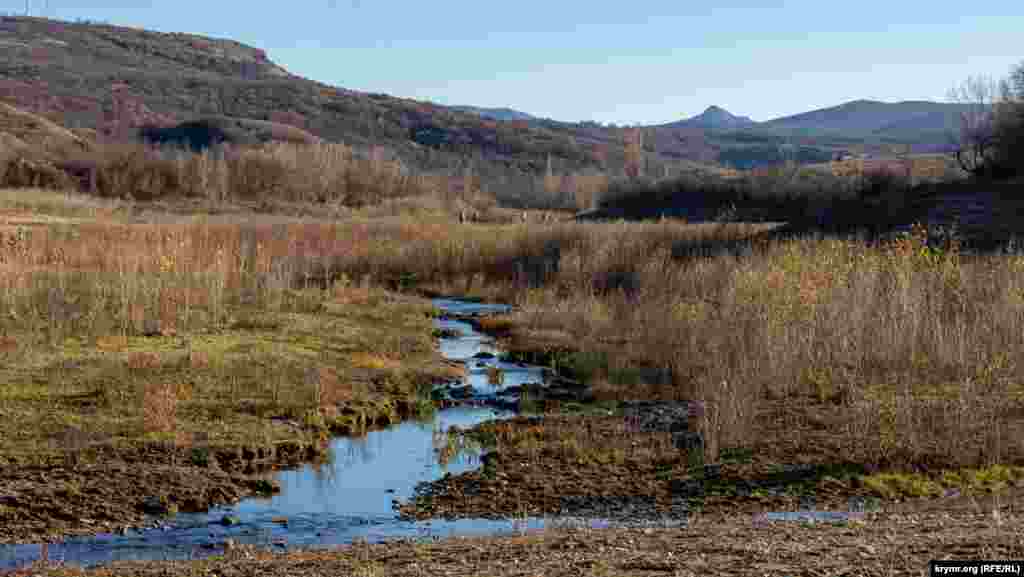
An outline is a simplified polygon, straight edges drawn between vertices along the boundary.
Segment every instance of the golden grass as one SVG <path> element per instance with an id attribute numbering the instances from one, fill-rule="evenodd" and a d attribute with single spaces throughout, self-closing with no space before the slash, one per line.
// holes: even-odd
<path id="1" fill-rule="evenodd" d="M 755 442 L 750 424 L 767 398 L 841 406 L 840 417 L 824 425 L 844 453 L 863 462 L 885 463 L 942 461 L 961 466 L 1018 460 L 1022 450 L 1020 364 L 1024 347 L 1024 261 L 1019 257 L 970 257 L 926 247 L 924 232 L 875 248 L 854 240 L 812 239 L 758 246 L 741 256 L 692 258 L 692 247 L 740 239 L 766 228 L 762 225 L 686 225 L 679 222 L 535 225 L 453 226 L 445 219 L 400 217 L 354 218 L 340 223 L 127 225 L 112 222 L 36 227 L 19 236 L 5 236 L 0 255 L 0 333 L 18 344 L 7 356 L 46 350 L 72 350 L 129 351 L 138 339 L 169 343 L 210 327 L 230 327 L 217 347 L 200 347 L 218 367 L 225 349 L 243 345 L 257 355 L 287 347 L 293 357 L 312 360 L 324 346 L 324 327 L 311 319 L 358 313 L 356 324 L 329 329 L 374 344 L 373 348 L 338 350 L 350 370 L 393 370 L 411 349 L 409 339 L 373 323 L 389 311 L 388 297 L 375 287 L 463 292 L 522 305 L 516 316 L 483 322 L 536 346 L 558 346 L 602 355 L 607 361 L 587 369 L 589 379 L 609 394 L 705 399 L 710 407 L 703 425 L 711 447 L 743 446 Z M 637 366 L 670 368 L 668 383 L 621 377 Z M 284 326 L 297 333 L 287 345 L 272 345 Z M 517 271 L 541 271 L 528 284 L 518 283 Z M 244 335 L 259 336 L 251 345 L 229 344 Z"/>
<path id="2" fill-rule="evenodd" d="M 142 439 L 154 435 L 209 432 L 212 443 L 238 443 L 295 436 L 262 417 L 276 414 L 301 419 L 310 411 L 330 405 L 354 410 L 366 425 L 415 405 L 418 384 L 445 372 L 432 348 L 429 304 L 414 298 L 396 299 L 373 284 L 337 282 L 326 292 L 302 273 L 318 274 L 304 263 L 287 263 L 288 254 L 322 255 L 345 254 L 353 239 L 333 235 L 329 226 L 309 225 L 280 229 L 271 224 L 255 233 L 242 226 L 124 224 L 112 219 L 5 229 L 0 248 L 0 301 L 6 312 L 0 320 L 0 396 L 4 405 L 3 456 L 29 455 L 70 426 L 86 434 L 100 433 L 112 441 Z M 47 216 L 46 204 L 32 215 Z"/>

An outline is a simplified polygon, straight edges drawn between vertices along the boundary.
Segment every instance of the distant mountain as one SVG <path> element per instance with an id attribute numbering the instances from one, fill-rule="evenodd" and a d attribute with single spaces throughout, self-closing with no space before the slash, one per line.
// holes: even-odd
<path id="1" fill-rule="evenodd" d="M 505 107 L 493 108 L 479 107 L 465 105 L 461 106 L 452 106 L 451 108 L 458 111 L 472 113 L 484 118 L 507 121 L 510 120 L 538 120 L 539 118 L 524 112 Z"/>
<path id="2" fill-rule="evenodd" d="M 765 131 L 781 135 L 840 135 L 853 138 L 883 138 L 891 140 L 919 140 L 923 137 L 936 137 L 956 128 L 959 124 L 960 114 L 967 110 L 968 105 L 925 101 L 907 101 L 892 103 L 864 99 L 847 102 L 839 105 L 766 121 L 757 125 L 758 132 Z"/>
<path id="3" fill-rule="evenodd" d="M 0 143 L 13 147 L 50 137 L 31 133 L 21 111 L 69 128 L 79 139 L 121 138 L 146 128 L 158 140 L 189 128 L 189 120 L 215 124 L 233 137 L 244 142 L 271 139 L 340 142 L 362 149 L 376 144 L 392 150 L 414 168 L 443 171 L 468 154 L 482 159 L 477 169 L 497 174 L 533 174 L 545 171 L 551 156 L 558 171 L 597 170 L 620 175 L 626 162 L 626 137 L 622 128 L 593 122 L 569 123 L 544 119 L 510 108 L 442 105 L 331 86 L 296 76 L 273 62 L 265 51 L 230 40 L 80 22 L 76 23 L 33 17 L 0 16 L 0 100 L 21 112 L 0 111 Z M 870 151 L 894 144 L 912 144 L 915 149 L 936 149 L 948 145 L 948 132 L 956 129 L 963 105 L 918 101 L 891 103 L 859 100 L 759 123 L 712 105 L 695 117 L 644 129 L 644 153 L 650 175 L 678 169 L 687 162 L 724 163 L 735 167 L 775 163 L 786 157 L 809 162 L 853 148 Z M 523 121 L 523 127 L 492 119 Z"/>
<path id="4" fill-rule="evenodd" d="M 743 128 L 757 124 L 753 120 L 745 116 L 737 116 L 718 106 L 713 105 L 709 107 L 701 114 L 684 120 L 674 122 L 662 126 L 677 128 L 699 128 L 709 130 L 730 130 Z"/>

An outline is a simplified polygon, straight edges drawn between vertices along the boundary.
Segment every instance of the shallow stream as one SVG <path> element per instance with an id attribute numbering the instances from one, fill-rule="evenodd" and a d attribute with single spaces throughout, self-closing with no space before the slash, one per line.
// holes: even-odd
<path id="1" fill-rule="evenodd" d="M 486 406 L 461 405 L 436 411 L 432 422 L 420 423 L 408 421 L 358 437 L 338 437 L 331 442 L 332 459 L 326 464 L 275 473 L 282 490 L 270 498 L 250 498 L 232 506 L 197 514 L 180 513 L 167 519 L 154 520 L 155 527 L 129 531 L 124 535 L 102 534 L 87 538 L 71 538 L 60 543 L 0 546 L 0 570 L 23 567 L 43 558 L 86 567 L 121 560 L 193 559 L 223 553 L 226 540 L 284 551 L 296 547 L 330 547 L 364 539 L 370 543 L 394 538 L 435 539 L 449 536 L 520 533 L 553 525 L 604 527 L 614 524 L 608 520 L 567 518 L 474 519 L 413 521 L 400 520 L 393 508 L 393 500 L 409 500 L 418 484 L 479 467 L 479 455 L 470 450 L 457 451 L 447 463 L 439 463 L 438 450 L 447 441 L 445 433 L 453 424 L 464 429 L 488 420 L 511 417 L 515 413 Z M 474 330 L 470 323 L 453 318 L 506 312 L 506 306 L 436 298 L 434 305 L 447 315 L 435 320 L 436 328 L 447 331 L 439 344 L 441 353 L 450 360 L 464 363 L 473 399 L 495 399 L 506 388 L 544 380 L 544 371 L 540 367 L 504 362 L 492 339 Z M 808 511 L 769 513 L 762 520 L 833 521 L 832 516 Z M 488 383 L 488 367 L 500 368 L 505 377 L 499 387 Z"/>
<path id="2" fill-rule="evenodd" d="M 275 473 L 282 491 L 270 498 L 249 498 L 235 505 L 197 514 L 179 514 L 157 522 L 159 527 L 129 531 L 125 535 L 103 534 L 87 538 L 71 538 L 59 543 L 0 546 L 0 569 L 20 567 L 46 556 L 49 560 L 89 566 L 120 560 L 191 559 L 222 553 L 225 540 L 274 548 L 333 546 L 359 539 L 375 542 L 391 538 L 436 538 L 454 535 L 497 534 L 543 528 L 544 519 L 491 520 L 481 519 L 402 521 L 392 509 L 393 499 L 410 499 L 416 484 L 479 467 L 479 454 L 460 450 L 447 464 L 440 463 L 435 448 L 446 439 L 444 433 L 453 424 L 465 429 L 487 420 L 510 417 L 515 413 L 484 406 L 457 406 L 437 411 L 432 422 L 420 423 L 407 421 L 382 430 L 369 432 L 363 437 L 341 437 L 331 441 L 332 460 L 327 464 Z M 457 331 L 459 335 L 441 339 L 440 350 L 447 359 L 466 362 L 466 384 L 473 386 L 473 397 L 488 398 L 508 387 L 544 379 L 541 367 L 501 362 L 492 339 L 478 332 L 467 322 L 442 317 L 435 321 L 436 328 Z M 506 312 L 508 306 L 473 303 L 450 299 L 436 299 L 433 304 L 444 313 L 454 315 L 476 315 Z M 500 387 L 488 384 L 487 369 L 490 365 L 500 367 L 506 375 Z"/>

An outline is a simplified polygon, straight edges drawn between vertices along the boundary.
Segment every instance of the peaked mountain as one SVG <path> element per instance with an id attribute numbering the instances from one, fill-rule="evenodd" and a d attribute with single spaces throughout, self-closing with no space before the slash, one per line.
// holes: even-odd
<path id="1" fill-rule="evenodd" d="M 508 121 L 509 120 L 536 120 L 539 118 L 527 113 L 505 107 L 492 108 L 463 105 L 461 106 L 455 106 L 449 107 L 455 110 L 475 114 L 481 117 L 496 120 Z"/>
<path id="2" fill-rule="evenodd" d="M 680 120 L 663 126 L 685 128 L 700 128 L 710 130 L 729 130 L 743 128 L 757 124 L 753 120 L 745 116 L 737 116 L 718 106 L 712 105 L 707 108 L 704 112 L 696 116 L 681 121 Z"/>

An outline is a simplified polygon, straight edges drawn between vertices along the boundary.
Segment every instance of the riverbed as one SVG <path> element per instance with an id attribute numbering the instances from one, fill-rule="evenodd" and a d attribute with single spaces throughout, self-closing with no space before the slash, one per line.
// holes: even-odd
<path id="1" fill-rule="evenodd" d="M 0 568 L 20 567 L 42 558 L 85 566 L 128 560 L 193 559 L 221 553 L 231 544 L 252 544 L 284 551 L 296 547 L 327 547 L 362 540 L 374 542 L 397 538 L 433 540 L 454 535 L 497 534 L 543 528 L 545 519 L 474 519 L 409 521 L 400 519 L 394 509 L 395 502 L 410 498 L 418 484 L 480 467 L 479 449 L 463 448 L 444 460 L 439 457 L 450 427 L 468 428 L 485 421 L 514 416 L 513 411 L 468 403 L 437 410 L 431 420 L 423 422 L 408 421 L 358 437 L 341 437 L 331 440 L 329 463 L 276 472 L 281 491 L 271 497 L 246 499 L 233 506 L 216 508 L 204 513 L 180 513 L 170 518 L 154 519 L 148 528 L 58 542 L 0 546 Z M 434 323 L 446 336 L 440 339 L 440 354 L 467 367 L 464 384 L 473 387 L 468 401 L 492 399 L 504 389 L 544 379 L 541 367 L 503 362 L 492 338 L 475 331 L 470 323 L 455 319 L 509 311 L 507 306 L 436 298 L 434 305 L 443 313 Z M 500 368 L 505 377 L 499 386 L 488 382 L 488 367 Z"/>

